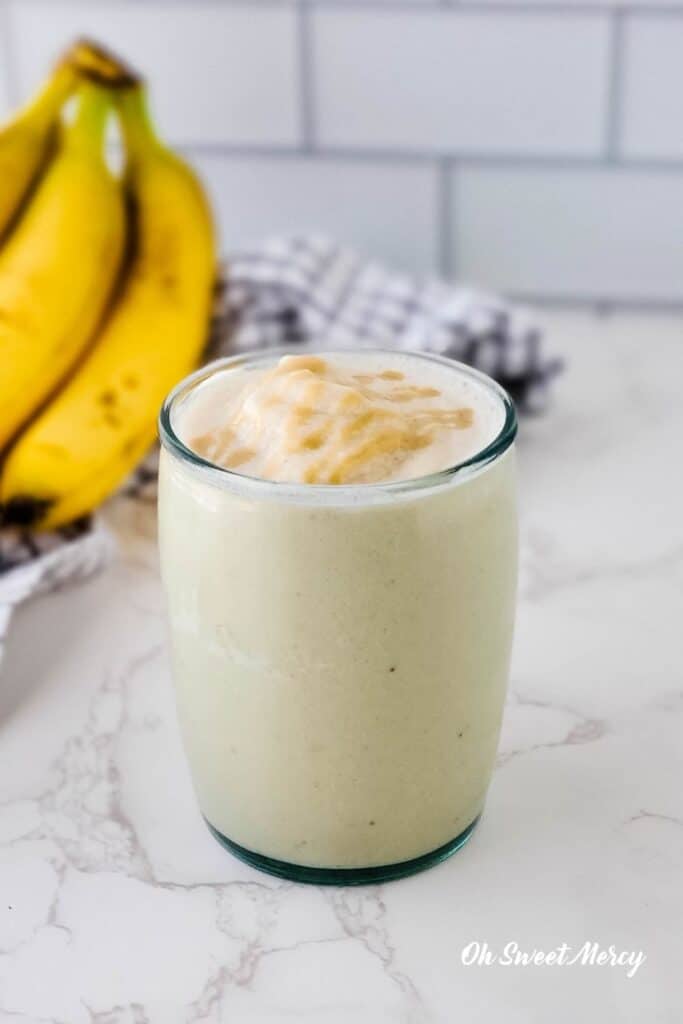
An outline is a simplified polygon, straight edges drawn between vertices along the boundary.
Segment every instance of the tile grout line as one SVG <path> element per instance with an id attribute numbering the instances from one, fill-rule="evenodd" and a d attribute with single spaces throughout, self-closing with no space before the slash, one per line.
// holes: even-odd
<path id="1" fill-rule="evenodd" d="M 453 279 L 460 274 L 461 266 L 460 221 L 459 217 L 460 205 L 460 192 L 458 187 L 459 165 L 455 159 L 449 158 L 447 162 L 449 171 L 449 269 Z"/>
<path id="2" fill-rule="evenodd" d="M 680 316 L 683 312 L 683 299 L 650 299 L 642 297 L 626 298 L 607 295 L 602 296 L 574 294 L 538 293 L 497 288 L 497 292 L 503 294 L 513 302 L 545 309 L 564 309 L 581 311 L 585 310 L 598 312 L 623 313 L 669 315 Z"/>
<path id="3" fill-rule="evenodd" d="M 290 159 L 310 155 L 321 161 L 338 161 L 342 162 L 432 165 L 435 160 L 446 160 L 457 165 L 485 169 L 497 169 L 501 171 L 517 170 L 582 173 L 603 169 L 616 173 L 641 172 L 668 175 L 680 175 L 683 171 L 683 161 L 680 157 L 670 158 L 626 157 L 611 165 L 606 162 L 604 154 L 583 157 L 566 155 L 548 156 L 477 152 L 455 151 L 445 153 L 425 149 L 377 148 L 348 145 L 314 144 L 308 153 L 300 144 L 290 144 L 223 142 L 208 142 L 176 139 L 172 145 L 184 152 L 201 155 L 243 159 L 275 158 Z"/>
<path id="4" fill-rule="evenodd" d="M 301 140 L 300 153 L 309 154 L 314 150 L 316 135 L 316 125 L 313 76 L 313 55 L 311 33 L 311 14 L 308 0 L 299 0 L 296 13 L 297 23 L 299 110 Z"/>
<path id="5" fill-rule="evenodd" d="M 453 210 L 453 198 L 452 186 L 451 161 L 447 158 L 441 157 L 437 165 L 437 212 L 436 241 L 437 245 L 436 262 L 440 275 L 446 280 L 450 280 L 454 277 Z"/>
<path id="6" fill-rule="evenodd" d="M 608 164 L 613 164 L 618 160 L 621 129 L 621 118 L 623 106 L 622 102 L 624 85 L 624 13 L 615 9 L 611 17 L 610 24 L 610 43 L 608 59 L 608 88 L 605 133 L 605 155 Z"/>

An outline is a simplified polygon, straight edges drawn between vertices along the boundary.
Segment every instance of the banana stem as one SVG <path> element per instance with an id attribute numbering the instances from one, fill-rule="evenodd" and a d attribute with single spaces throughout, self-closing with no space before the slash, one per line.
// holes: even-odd
<path id="1" fill-rule="evenodd" d="M 83 77 L 99 84 L 113 88 L 127 88 L 141 81 L 140 77 L 131 66 L 126 63 L 122 58 L 96 41 L 88 38 L 80 38 L 75 40 L 66 52 L 63 59 L 69 63 Z"/>
<path id="2" fill-rule="evenodd" d="M 78 108 L 74 120 L 66 132 L 66 140 L 68 145 L 74 147 L 84 147 L 89 150 L 98 149 L 101 153 L 105 126 L 111 109 L 111 95 L 107 90 L 90 83 L 83 83 L 78 90 Z"/>
<path id="3" fill-rule="evenodd" d="M 160 145 L 149 113 L 146 90 L 144 85 L 140 84 L 128 89 L 123 90 L 115 95 L 120 117 L 121 127 L 128 160 L 134 163 L 153 147 Z"/>

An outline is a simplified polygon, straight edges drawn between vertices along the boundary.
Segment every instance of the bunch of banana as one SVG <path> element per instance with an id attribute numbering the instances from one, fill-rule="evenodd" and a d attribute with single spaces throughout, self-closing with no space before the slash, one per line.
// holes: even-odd
<path id="1" fill-rule="evenodd" d="M 79 90 L 76 118 L 64 132 L 57 154 L 38 185 L 31 202 L 0 253 L 0 350 L 3 368 L 0 377 L 0 446 L 5 444 L 55 388 L 83 352 L 102 317 L 120 269 L 125 239 L 125 214 L 121 189 L 104 161 L 103 135 L 112 100 L 106 91 L 85 83 Z"/>
<path id="2" fill-rule="evenodd" d="M 81 43 L 72 52 L 72 65 L 83 75 L 109 85 L 82 85 L 79 115 L 67 130 L 63 153 L 56 156 L 29 207 L 0 256 L 0 355 L 13 383 L 0 382 L 0 438 L 5 439 L 39 406 L 77 354 L 82 356 L 66 382 L 20 434 L 7 454 L 0 478 L 0 498 L 5 523 L 49 530 L 87 514 L 116 489 L 154 441 L 157 411 L 168 390 L 196 364 L 206 341 L 216 260 L 211 218 L 203 191 L 190 168 L 157 139 L 147 111 L 144 87 L 128 73 L 117 75 L 117 62 L 102 51 Z M 113 93 L 127 159 L 121 184 L 105 176 L 100 143 L 91 143 L 101 108 L 110 104 Z M 99 176 L 97 208 L 85 211 L 89 191 L 76 168 L 65 163 L 76 150 L 86 159 L 91 173 Z M 104 311 L 124 243 L 122 207 L 125 196 L 129 222 L 127 254 L 114 296 Z M 55 267 L 51 278 L 44 270 L 52 249 Z M 90 339 L 96 327 L 94 339 L 83 355 L 84 339 Z"/>

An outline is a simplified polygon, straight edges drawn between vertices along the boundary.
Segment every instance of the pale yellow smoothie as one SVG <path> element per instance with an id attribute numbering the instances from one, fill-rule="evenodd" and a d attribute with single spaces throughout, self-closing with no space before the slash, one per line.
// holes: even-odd
<path id="1" fill-rule="evenodd" d="M 200 808 L 217 835 L 258 867 L 306 880 L 340 880 L 326 874 L 347 869 L 350 882 L 392 877 L 421 866 L 396 868 L 432 854 L 438 860 L 460 844 L 482 809 L 496 753 L 508 672 L 516 588 L 515 419 L 508 397 L 487 377 L 440 357 L 373 351 L 282 356 L 268 353 L 218 362 L 177 387 L 162 411 L 159 509 L 161 562 L 170 618 L 173 667 L 181 726 Z"/>

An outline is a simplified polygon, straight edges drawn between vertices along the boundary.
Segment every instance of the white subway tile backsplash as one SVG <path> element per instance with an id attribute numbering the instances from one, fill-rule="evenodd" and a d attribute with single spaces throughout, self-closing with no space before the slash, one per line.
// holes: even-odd
<path id="1" fill-rule="evenodd" d="M 436 174 L 431 168 L 418 164 L 393 165 L 382 162 L 317 161 L 303 158 L 233 158 L 203 155 L 195 157 L 193 162 L 210 188 L 219 222 L 224 250 L 228 251 L 277 233 L 319 231 L 357 248 L 369 255 L 406 270 L 422 272 L 434 269 L 436 249 Z"/>
<path id="2" fill-rule="evenodd" d="M 150 81 L 152 103 L 162 135 L 191 154 L 209 182 L 227 251 L 278 232 L 321 230 L 406 271 L 429 274 L 454 264 L 457 274 L 489 286 L 543 298 L 683 302 L 683 266 L 678 239 L 683 232 L 683 0 L 257 0 L 0 0 L 0 118 L 35 88 L 60 50 L 78 34 L 91 34 L 139 65 Z"/>
<path id="3" fill-rule="evenodd" d="M 10 10 L 15 59 L 22 96 L 30 93 L 61 49 L 77 35 L 89 34 L 116 49 L 142 70 L 152 84 L 152 99 L 162 133 L 172 141 L 188 143 L 296 144 L 299 137 L 298 63 L 295 12 L 289 5 L 225 4 L 195 2 L 191 4 L 157 3 L 75 2 L 12 0 Z"/>
<path id="4" fill-rule="evenodd" d="M 381 10 L 315 9 L 313 17 L 314 75 L 319 142 L 329 145 L 416 148 L 437 152 L 450 151 L 561 155 L 598 155 L 604 143 L 608 73 L 608 22 L 603 14 L 549 15 L 542 13 L 491 14 L 437 10 L 393 10 L 390 18 Z"/>
<path id="5" fill-rule="evenodd" d="M 653 158 L 683 158 L 683 21 L 680 17 L 647 17 L 635 16 L 627 19 L 624 42 L 624 73 L 621 118 L 621 152 L 628 157 Z"/>
<path id="6" fill-rule="evenodd" d="M 611 169 L 585 170 L 498 168 L 490 170 L 471 165 L 454 172 L 457 211 L 452 224 L 458 276 L 515 293 L 553 297 L 678 302 L 683 300 L 683 181 L 680 175 Z"/>

